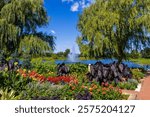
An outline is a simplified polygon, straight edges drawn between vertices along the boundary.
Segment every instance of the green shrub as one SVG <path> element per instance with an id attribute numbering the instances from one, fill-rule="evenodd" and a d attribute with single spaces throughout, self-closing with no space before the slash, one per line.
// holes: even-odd
<path id="1" fill-rule="evenodd" d="M 133 74 L 132 78 L 137 80 L 139 83 L 141 78 L 142 79 L 145 75 L 142 71 L 143 70 L 137 69 L 131 69 L 132 74 Z"/>
<path id="2" fill-rule="evenodd" d="M 32 81 L 31 79 L 27 78 L 26 79 L 21 76 L 16 72 L 14 71 L 15 72 L 8 71 L 6 72 L 0 72 L 0 88 L 5 89 L 6 88 L 10 89 L 15 90 L 18 95 L 20 91 L 24 90 L 24 88 L 28 83 Z"/>
<path id="3" fill-rule="evenodd" d="M 72 64 L 68 65 L 71 73 L 74 73 L 75 72 L 79 74 L 84 73 L 86 73 L 88 70 L 88 66 L 84 64 L 78 63 L 74 64 Z"/>
<path id="4" fill-rule="evenodd" d="M 49 62 L 36 62 L 38 63 L 33 63 L 34 67 L 33 65 L 33 69 L 34 69 L 40 74 L 48 74 L 49 72 L 53 72 L 55 75 L 56 71 L 56 65 Z"/>

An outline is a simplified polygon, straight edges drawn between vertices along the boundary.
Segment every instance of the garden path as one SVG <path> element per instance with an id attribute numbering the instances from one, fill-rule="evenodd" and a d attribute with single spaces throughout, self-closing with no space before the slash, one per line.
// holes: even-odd
<path id="1" fill-rule="evenodd" d="M 137 98 L 135 99 L 140 100 L 150 100 L 150 72 L 148 72 L 148 74 L 146 78 L 144 79 L 142 84 L 141 91 L 137 94 Z"/>
<path id="2" fill-rule="evenodd" d="M 125 94 L 130 94 L 129 100 L 150 100 L 150 72 L 148 72 L 147 76 L 141 81 L 141 85 L 142 84 L 140 92 L 131 90 L 123 90 L 121 91 Z"/>

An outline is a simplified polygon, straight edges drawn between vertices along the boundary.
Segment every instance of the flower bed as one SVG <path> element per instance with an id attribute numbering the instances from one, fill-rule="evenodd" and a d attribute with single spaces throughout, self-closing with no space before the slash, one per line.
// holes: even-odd
<path id="1" fill-rule="evenodd" d="M 109 84 L 108 82 L 99 84 L 98 82 L 94 81 L 89 81 L 85 75 L 87 71 L 86 69 L 82 70 L 82 71 L 76 68 L 79 68 L 75 65 L 71 67 L 73 67 L 73 71 L 68 74 L 70 75 L 64 76 L 56 76 L 56 71 L 54 71 L 54 69 L 55 65 L 46 64 L 46 65 L 43 66 L 48 66 L 40 70 L 41 67 L 36 67 L 31 69 L 33 70 L 20 69 L 16 71 L 12 72 L 8 72 L 4 71 L 0 75 L 2 80 L 1 81 L 2 86 L 14 90 L 15 94 L 15 96 L 20 97 L 17 99 L 35 99 L 33 100 L 38 99 L 44 100 L 42 99 L 57 100 L 119 100 L 126 99 L 129 97 L 122 93 L 122 89 L 134 89 L 136 86 L 136 80 L 132 80 L 127 82 L 122 82 L 116 86 L 117 85 Z"/>
<path id="2" fill-rule="evenodd" d="M 27 78 L 28 77 L 32 79 L 37 81 L 44 82 L 48 81 L 48 82 L 56 84 L 61 83 L 68 83 L 74 80 L 75 80 L 75 78 L 71 76 L 63 76 L 51 77 L 53 76 L 45 77 L 45 76 L 40 74 L 35 71 L 28 71 L 20 69 L 19 71 L 18 69 L 18 71 L 22 77 Z"/>
<path id="3" fill-rule="evenodd" d="M 111 86 L 113 85 L 109 85 L 106 87 L 102 87 L 98 84 L 96 82 L 88 83 L 87 82 L 83 83 L 76 83 L 72 82 L 68 84 L 62 89 L 61 99 L 70 100 L 70 99 L 77 100 L 110 100 L 125 99 L 123 93 L 122 95 L 122 90 L 116 87 Z"/>

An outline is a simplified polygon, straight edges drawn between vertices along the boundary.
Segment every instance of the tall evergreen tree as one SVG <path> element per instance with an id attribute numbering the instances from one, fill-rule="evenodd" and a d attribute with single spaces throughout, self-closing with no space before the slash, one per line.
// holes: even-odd
<path id="1" fill-rule="evenodd" d="M 150 44 L 150 37 L 147 35 L 150 31 L 150 0 L 143 0 L 145 1 L 139 0 L 96 0 L 91 6 L 85 9 L 84 10 L 82 14 L 80 15 L 78 24 L 78 28 L 81 33 L 81 36 L 77 38 L 77 42 L 80 48 L 81 53 L 85 55 L 92 56 L 103 56 L 103 55 L 111 57 L 115 57 L 121 61 L 123 60 L 121 59 L 126 59 L 126 51 L 134 49 L 140 50 L 142 46 L 143 47 L 148 44 Z"/>
<path id="2" fill-rule="evenodd" d="M 52 51 L 54 48 L 54 37 L 51 35 L 47 35 L 42 33 L 38 33 L 37 30 L 37 28 L 41 27 L 47 24 L 48 22 L 48 17 L 45 9 L 43 5 L 43 0 L 1 0 L 0 3 L 0 49 L 4 51 L 8 56 L 15 51 L 21 50 L 26 51 L 32 51 L 33 53 L 42 53 L 46 51 Z M 36 52 L 35 50 L 36 47 Z"/>

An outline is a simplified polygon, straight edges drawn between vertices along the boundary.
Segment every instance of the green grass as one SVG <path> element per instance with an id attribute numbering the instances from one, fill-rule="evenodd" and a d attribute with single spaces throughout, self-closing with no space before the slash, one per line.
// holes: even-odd
<path id="1" fill-rule="evenodd" d="M 32 60 L 42 60 L 49 61 L 62 60 L 66 60 L 68 58 L 62 58 L 62 57 L 55 59 L 52 57 L 33 57 Z"/>
<path id="2" fill-rule="evenodd" d="M 140 64 L 146 65 L 150 65 L 150 59 L 142 58 L 138 58 L 140 59 L 129 59 L 130 61 Z"/>

